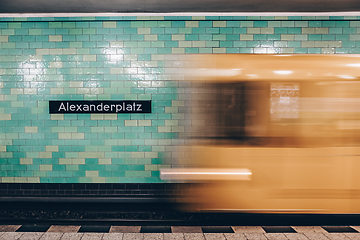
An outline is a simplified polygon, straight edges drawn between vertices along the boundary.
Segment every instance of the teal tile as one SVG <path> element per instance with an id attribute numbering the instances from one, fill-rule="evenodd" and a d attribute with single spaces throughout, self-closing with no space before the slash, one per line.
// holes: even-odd
<path id="1" fill-rule="evenodd" d="M 200 28 L 192 28 L 192 34 L 195 35 L 201 34 L 205 34 L 206 28 L 202 28 L 198 27 Z"/>
<path id="2" fill-rule="evenodd" d="M 127 165 L 123 164 L 125 165 L 119 165 L 119 171 L 126 171 L 131 170 L 132 165 Z"/>
<path id="3" fill-rule="evenodd" d="M 238 28 L 240 25 L 240 21 L 227 21 L 226 24 L 227 27 Z"/>
<path id="4" fill-rule="evenodd" d="M 219 28 L 215 28 L 211 27 L 213 28 L 206 28 L 206 34 L 219 34 L 220 32 Z"/>
<path id="5" fill-rule="evenodd" d="M 323 34 L 325 35 L 321 35 L 323 36 L 321 37 L 323 41 L 335 41 L 336 39 L 336 35 L 334 34 Z"/>
<path id="6" fill-rule="evenodd" d="M 15 29 L 15 34 L 18 35 L 29 35 L 29 30 L 27 29 Z"/>
<path id="7" fill-rule="evenodd" d="M 356 34 L 356 28 L 350 28 L 344 27 L 343 30 L 343 34 Z"/>
<path id="8" fill-rule="evenodd" d="M 131 36 L 130 34 L 130 40 L 133 41 L 143 41 L 144 39 L 144 35 L 139 35 L 141 34 L 137 35 L 132 34 Z"/>
<path id="9" fill-rule="evenodd" d="M 165 135 L 164 133 L 152 133 L 152 138 L 155 139 L 163 139 Z"/>
<path id="10" fill-rule="evenodd" d="M 151 137 L 151 133 L 147 133 L 144 132 L 140 133 L 139 134 L 139 138 L 144 139 L 150 139 Z"/>
<path id="11" fill-rule="evenodd" d="M 199 39 L 199 35 L 197 34 L 186 34 L 185 37 L 185 41 L 198 41 Z"/>
<path id="12" fill-rule="evenodd" d="M 160 172 L 158 171 L 151 171 L 151 176 L 154 177 L 159 177 L 160 176 Z"/>
<path id="13" fill-rule="evenodd" d="M 336 26 L 336 22 L 334 21 L 323 21 L 322 24 L 323 27 L 335 27 Z"/>
<path id="14" fill-rule="evenodd" d="M 41 177 L 40 180 L 41 183 L 53 183 L 53 178 L 43 177 Z"/>
<path id="15" fill-rule="evenodd" d="M 347 48 L 336 48 L 335 51 L 335 53 L 345 54 L 349 53 L 349 49 Z"/>
<path id="16" fill-rule="evenodd" d="M 347 48 L 355 48 L 356 46 L 355 41 L 342 41 L 342 47 Z"/>
<path id="17" fill-rule="evenodd" d="M 267 40 L 267 35 L 263 34 L 254 34 L 253 39 L 256 40 Z"/>
<path id="18" fill-rule="evenodd" d="M 90 22 L 89 25 L 90 28 L 102 28 L 103 27 L 103 23 L 99 21 L 100 22 Z"/>
<path id="19" fill-rule="evenodd" d="M 232 20 L 235 18 L 232 16 L 220 16 L 220 19 L 218 20 Z"/>
<path id="20" fill-rule="evenodd" d="M 322 21 L 309 21 L 309 27 L 322 27 Z"/>
<path id="21" fill-rule="evenodd" d="M 65 171 L 65 165 L 53 165 L 53 171 Z"/>
<path id="22" fill-rule="evenodd" d="M 308 40 L 311 41 L 321 41 L 321 35 L 319 34 L 309 34 L 308 36 Z"/>
<path id="23" fill-rule="evenodd" d="M 253 23 L 253 27 L 268 27 L 268 22 L 266 21 L 254 21 Z"/>
<path id="24" fill-rule="evenodd" d="M 112 176 L 115 177 L 125 177 L 125 171 L 114 171 L 116 172 L 112 172 Z M 119 182 L 123 182 L 123 180 L 118 180 L 117 184 Z"/>
<path id="25" fill-rule="evenodd" d="M 260 41 L 247 41 L 246 43 L 246 47 L 251 48 L 256 47 L 260 47 L 261 45 Z"/>
<path id="26" fill-rule="evenodd" d="M 172 133 L 165 133 L 165 138 L 168 139 L 177 139 L 178 137 L 178 133 L 174 132 Z"/>
<path id="27" fill-rule="evenodd" d="M 302 29 L 300 28 L 288 28 L 288 34 L 301 34 Z"/>
<path id="28" fill-rule="evenodd" d="M 240 48 L 240 53 L 253 53 L 253 48 Z"/>
<path id="29" fill-rule="evenodd" d="M 96 34 L 104 35 L 105 34 L 110 34 L 110 29 L 108 28 L 97 28 L 96 30 Z M 86 29 L 82 30 L 85 31 L 85 30 Z"/>
<path id="30" fill-rule="evenodd" d="M 337 27 L 335 28 L 329 28 L 329 34 L 342 34 L 342 30 L 343 32 L 342 28 Z"/>
<path id="31" fill-rule="evenodd" d="M 159 48 L 158 51 L 159 54 L 170 54 L 172 52 L 171 48 Z"/>
<path id="32" fill-rule="evenodd" d="M 218 20 L 221 18 L 218 16 L 205 16 L 205 20 Z"/>
<path id="33" fill-rule="evenodd" d="M 90 27 L 90 23 L 88 22 L 75 22 L 75 28 L 89 28 Z"/>
<path id="34" fill-rule="evenodd" d="M 85 158 L 85 164 L 90 165 L 98 164 L 98 159 L 96 158 Z"/>
<path id="35" fill-rule="evenodd" d="M 22 37 L 20 36 L 14 36 L 10 35 L 12 36 L 8 36 L 8 41 L 11 42 L 21 42 L 22 41 Z M 9 55 L 9 53 L 5 54 L 8 55 Z M 48 40 L 48 37 L 44 37 L 47 38 Z"/>
<path id="36" fill-rule="evenodd" d="M 136 133 L 130 132 L 132 133 L 129 132 L 127 133 L 125 133 L 125 139 L 137 139 L 138 138 L 138 134 Z"/>
<path id="37" fill-rule="evenodd" d="M 350 22 L 348 21 L 336 21 L 336 27 L 345 28 L 349 27 L 350 26 Z"/>
<path id="38" fill-rule="evenodd" d="M 137 28 L 124 28 L 124 34 L 137 34 Z"/>
<path id="39" fill-rule="evenodd" d="M 309 48 L 308 51 L 308 53 L 313 54 L 320 54 L 321 52 L 321 48 Z"/>
<path id="40" fill-rule="evenodd" d="M 336 34 L 336 40 L 339 41 L 349 41 L 349 35 L 338 34 L 337 36 Z"/>
<path id="41" fill-rule="evenodd" d="M 113 158 L 112 161 L 112 163 L 114 167 L 116 166 L 118 170 L 128 170 L 129 169 L 131 169 L 131 167 L 127 169 L 126 169 L 126 166 L 125 169 L 124 169 L 123 165 L 124 163 L 124 159 L 120 158 Z M 118 166 L 118 165 L 122 165 L 122 166 Z"/>
<path id="42" fill-rule="evenodd" d="M 110 171 L 102 171 L 100 172 L 99 173 L 99 177 L 111 177 L 112 176 L 112 172 Z"/>
<path id="43" fill-rule="evenodd" d="M 172 37 L 170 34 L 159 34 L 158 37 L 158 41 L 171 41 Z"/>
<path id="44" fill-rule="evenodd" d="M 237 34 L 227 34 L 226 36 L 226 40 L 229 41 L 239 41 L 240 40 L 240 36 Z"/>
<path id="45" fill-rule="evenodd" d="M 72 175 L 73 173 L 73 177 L 85 177 L 85 172 L 75 171 L 73 171 Z"/>
<path id="46" fill-rule="evenodd" d="M 202 41 L 208 41 L 212 40 L 213 36 L 211 35 L 206 35 L 200 34 L 199 36 L 199 40 Z"/>
<path id="47" fill-rule="evenodd" d="M 157 22 L 158 26 L 158 27 L 162 27 L 167 28 L 172 27 L 172 21 L 159 21 Z"/>
<path id="48" fill-rule="evenodd" d="M 206 41 L 206 47 L 219 47 L 219 41 Z"/>
<path id="49" fill-rule="evenodd" d="M 291 28 L 295 26 L 295 21 L 281 21 L 281 27 L 284 27 Z"/>
<path id="50" fill-rule="evenodd" d="M 132 170 L 135 171 L 144 171 L 145 170 L 145 166 L 143 165 L 132 165 Z"/>
<path id="51" fill-rule="evenodd" d="M 358 47 L 356 48 L 351 48 L 349 49 L 349 53 L 354 54 L 359 54 L 360 53 L 360 49 Z"/>
<path id="52" fill-rule="evenodd" d="M 261 47 L 266 47 L 264 48 L 270 47 L 274 47 L 274 42 L 272 41 L 260 41 Z"/>
<path id="53" fill-rule="evenodd" d="M 290 41 L 292 42 L 288 42 L 288 47 L 295 48 L 300 48 L 301 46 L 301 42 L 299 41 Z"/>
<path id="54" fill-rule="evenodd" d="M 233 28 L 223 27 L 221 28 L 220 29 L 220 34 L 232 34 L 233 32 Z"/>
<path id="55" fill-rule="evenodd" d="M 118 28 L 129 28 L 131 26 L 131 22 L 129 21 L 117 21 L 116 23 Z"/>
<path id="56" fill-rule="evenodd" d="M 308 49 L 306 48 L 294 48 L 294 53 L 300 53 L 298 54 L 303 53 L 308 53 Z"/>
<path id="57" fill-rule="evenodd" d="M 253 22 L 254 21 L 240 21 L 240 28 L 253 27 L 254 27 Z"/>
<path id="58" fill-rule="evenodd" d="M 66 183 L 79 183 L 79 179 L 75 177 L 66 177 L 65 179 Z"/>
<path id="59" fill-rule="evenodd" d="M 154 124 L 154 119 L 152 122 L 152 126 L 150 127 L 145 127 L 145 132 L 152 132 L 150 133 L 154 132 L 157 132 L 157 128 Z M 164 126 L 165 124 L 166 123 L 162 120 L 160 120 L 164 123 L 161 125 L 157 125 L 160 126 Z M 159 122 L 158 124 L 160 124 Z"/>
<path id="60" fill-rule="evenodd" d="M 287 34 L 288 32 L 288 28 L 282 27 L 275 27 L 274 29 L 274 33 L 277 34 Z"/>
<path id="61" fill-rule="evenodd" d="M 165 34 L 178 34 L 179 32 L 179 28 L 171 27 L 173 28 L 165 28 Z"/>
<path id="62" fill-rule="evenodd" d="M 211 21 L 199 21 L 199 27 L 203 27 L 208 28 L 213 26 L 213 22 Z"/>
<path id="63" fill-rule="evenodd" d="M 168 48 L 168 47 L 171 48 L 169 47 L 173 48 L 177 48 L 179 44 L 178 41 L 165 41 L 165 47 Z"/>
<path id="64" fill-rule="evenodd" d="M 220 45 L 218 45 L 222 48 L 229 48 L 233 47 L 233 42 L 229 41 L 220 41 Z"/>

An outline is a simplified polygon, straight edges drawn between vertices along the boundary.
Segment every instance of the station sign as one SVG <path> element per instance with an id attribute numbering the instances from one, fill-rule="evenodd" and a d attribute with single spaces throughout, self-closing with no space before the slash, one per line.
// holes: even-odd
<path id="1" fill-rule="evenodd" d="M 151 100 L 133 100 L 135 101 L 127 100 L 122 101 L 49 101 L 49 113 L 52 114 L 115 114 L 121 114 L 125 113 L 129 114 L 134 113 L 151 113 Z"/>

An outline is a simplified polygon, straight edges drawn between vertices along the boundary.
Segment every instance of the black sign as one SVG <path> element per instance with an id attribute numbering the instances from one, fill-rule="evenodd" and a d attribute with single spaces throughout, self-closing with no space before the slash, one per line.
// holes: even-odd
<path id="1" fill-rule="evenodd" d="M 49 101 L 49 114 L 87 114 L 91 113 L 106 114 L 112 114 L 117 113 L 115 114 L 128 113 L 151 113 L 151 100 L 141 101 L 136 100 L 134 101 Z"/>

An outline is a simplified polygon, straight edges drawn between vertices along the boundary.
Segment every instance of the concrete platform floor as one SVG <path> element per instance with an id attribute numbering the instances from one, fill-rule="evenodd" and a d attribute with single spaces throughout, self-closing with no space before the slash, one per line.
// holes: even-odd
<path id="1" fill-rule="evenodd" d="M 80 240 L 153 240 L 274 240 L 317 240 L 360 239 L 360 233 L 315 233 L 311 232 L 305 233 L 69 233 L 37 232 L 4 232 L 0 234 L 0 240 Z"/>
<path id="2" fill-rule="evenodd" d="M 202 231 L 208 231 L 212 229 L 216 229 L 216 227 L 184 226 L 175 226 L 171 227 L 171 233 L 141 233 L 141 226 L 108 226 L 109 231 L 105 233 L 87 232 L 79 232 L 82 226 L 69 226 L 53 225 L 49 227 L 43 232 L 21 232 L 21 227 L 28 227 L 22 229 L 31 229 L 31 225 L 0 225 L 0 240 L 92 240 L 155 240 L 245 240 L 323 240 L 360 239 L 360 226 L 331 227 L 309 226 L 268 227 L 252 226 L 232 226 L 228 228 L 235 233 L 205 233 Z M 37 230 L 43 228 L 34 225 Z M 99 226 L 99 230 L 104 229 L 104 226 Z"/>

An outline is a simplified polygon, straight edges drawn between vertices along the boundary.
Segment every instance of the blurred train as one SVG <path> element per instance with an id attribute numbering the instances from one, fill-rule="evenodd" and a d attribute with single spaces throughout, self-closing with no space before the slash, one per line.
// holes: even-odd
<path id="1" fill-rule="evenodd" d="M 180 201 L 187 203 L 190 210 L 265 213 L 360 213 L 360 55 L 277 55 L 217 54 L 215 55 L 196 55 L 186 56 L 172 63 L 181 68 L 180 72 L 189 83 L 189 90 L 192 94 L 188 105 L 192 123 L 191 131 L 184 158 L 184 168 L 161 169 L 161 178 L 166 179 L 197 183 L 185 190 L 188 194 Z"/>

